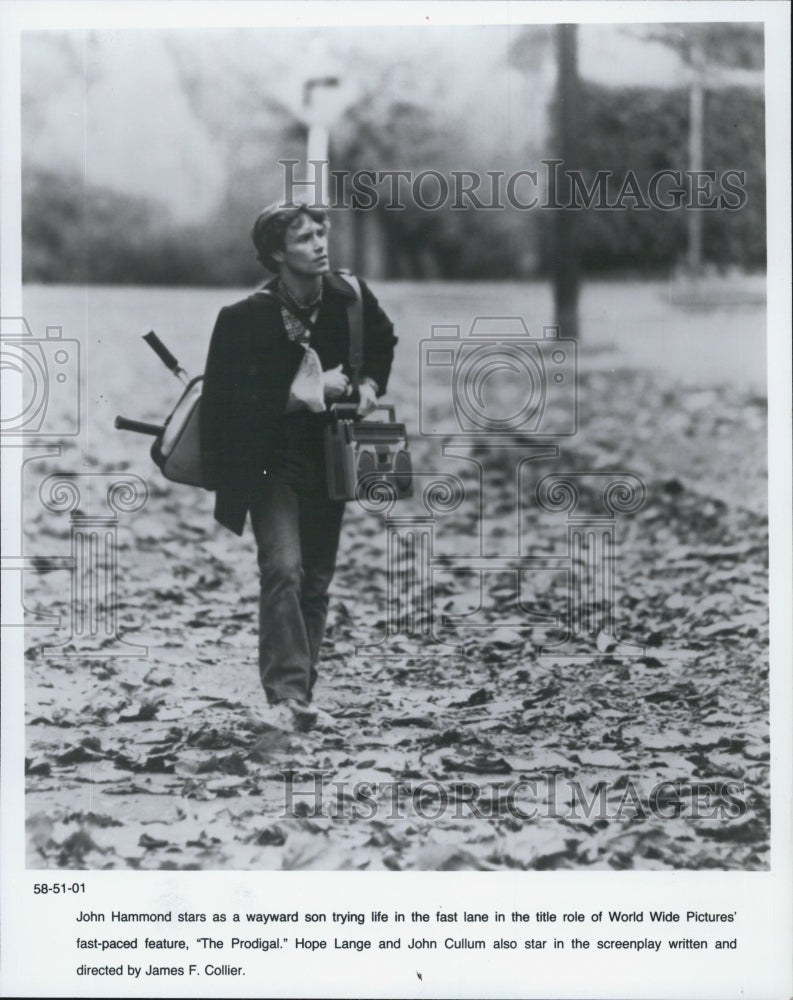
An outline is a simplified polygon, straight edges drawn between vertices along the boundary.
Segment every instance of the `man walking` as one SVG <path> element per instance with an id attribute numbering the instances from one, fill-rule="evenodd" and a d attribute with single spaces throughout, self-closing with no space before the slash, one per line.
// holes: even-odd
<path id="1" fill-rule="evenodd" d="M 260 578 L 259 669 L 268 704 L 263 720 L 280 728 L 308 730 L 317 720 L 317 711 L 310 706 L 328 607 L 328 590 L 334 572 L 345 502 L 328 499 L 323 443 L 328 406 L 337 401 L 355 402 L 361 416 L 370 412 L 386 389 L 396 341 L 392 324 L 367 286 L 360 281 L 363 321 L 363 357 L 358 394 L 352 395 L 349 341 L 349 306 L 358 300 L 354 287 L 339 274 L 330 273 L 327 242 L 329 224 L 326 211 L 301 204 L 285 207 L 274 203 L 257 216 L 251 233 L 258 260 L 277 276 L 252 296 L 220 310 L 211 340 L 205 374 L 201 410 L 202 455 L 206 480 L 216 491 L 215 519 L 239 535 L 249 512 L 257 547 Z"/>

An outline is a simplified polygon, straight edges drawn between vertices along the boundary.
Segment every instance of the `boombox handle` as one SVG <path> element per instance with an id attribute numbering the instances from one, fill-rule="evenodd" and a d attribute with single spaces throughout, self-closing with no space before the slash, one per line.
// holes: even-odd
<path id="1" fill-rule="evenodd" d="M 333 404 L 330 408 L 330 412 L 336 419 L 342 418 L 365 419 L 361 417 L 357 417 L 357 404 Z M 387 411 L 391 422 L 396 422 L 395 408 L 393 404 L 377 404 L 372 412 L 376 410 L 383 410 Z"/>

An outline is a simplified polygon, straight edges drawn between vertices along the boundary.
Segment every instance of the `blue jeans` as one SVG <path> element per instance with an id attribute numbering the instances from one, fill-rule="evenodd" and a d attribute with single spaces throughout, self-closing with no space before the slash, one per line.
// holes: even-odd
<path id="1" fill-rule="evenodd" d="M 259 670 L 269 704 L 292 698 L 309 702 L 317 675 L 316 667 L 325 627 L 329 600 L 328 590 L 333 577 L 345 503 L 327 499 L 321 425 L 317 421 L 297 419 L 297 415 L 286 423 L 281 445 L 249 506 L 252 525 L 258 548 L 257 558 L 260 576 L 259 638 Z"/>

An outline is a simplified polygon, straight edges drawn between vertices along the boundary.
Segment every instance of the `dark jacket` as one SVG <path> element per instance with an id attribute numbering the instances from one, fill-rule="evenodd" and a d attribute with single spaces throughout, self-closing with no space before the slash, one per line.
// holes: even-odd
<path id="1" fill-rule="evenodd" d="M 301 361 L 303 349 L 287 337 L 278 301 L 259 292 L 220 311 L 212 334 L 205 371 L 201 407 L 201 442 L 204 479 L 209 488 L 216 490 L 215 519 L 234 532 L 242 535 L 251 493 L 261 482 L 273 450 L 276 424 L 286 411 L 289 389 Z M 344 278 L 330 273 L 323 277 L 323 298 L 310 340 L 326 371 L 342 363 L 348 376 L 349 334 L 347 303 L 356 295 Z M 380 396 L 386 391 L 396 341 L 392 324 L 365 283 L 360 281 L 363 305 L 364 357 L 360 377 L 370 377 L 377 383 Z"/>

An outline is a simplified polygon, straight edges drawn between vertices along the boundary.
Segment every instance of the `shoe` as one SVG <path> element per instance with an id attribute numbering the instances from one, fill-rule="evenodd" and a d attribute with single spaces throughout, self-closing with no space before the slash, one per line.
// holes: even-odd
<path id="1" fill-rule="evenodd" d="M 306 732 L 311 729 L 320 731 L 335 730 L 337 725 L 336 719 L 327 711 L 296 700 L 289 703 L 295 720 L 295 728 L 302 732 Z"/>
<path id="2" fill-rule="evenodd" d="M 294 716 L 285 703 L 278 703 L 261 708 L 257 707 L 249 710 L 249 720 L 256 731 L 278 730 L 285 733 L 291 733 L 295 731 L 295 721 Z"/>
<path id="3" fill-rule="evenodd" d="M 328 712 L 322 709 L 315 708 L 316 718 L 313 728 L 320 731 L 331 730 L 336 730 L 338 725 L 337 720 Z"/>
<path id="4" fill-rule="evenodd" d="M 313 728 L 317 720 L 318 714 L 317 710 L 311 707 L 307 704 L 294 699 L 288 699 L 278 705 L 279 708 L 283 708 L 290 713 L 292 721 L 293 729 L 302 732 L 306 732 Z"/>

